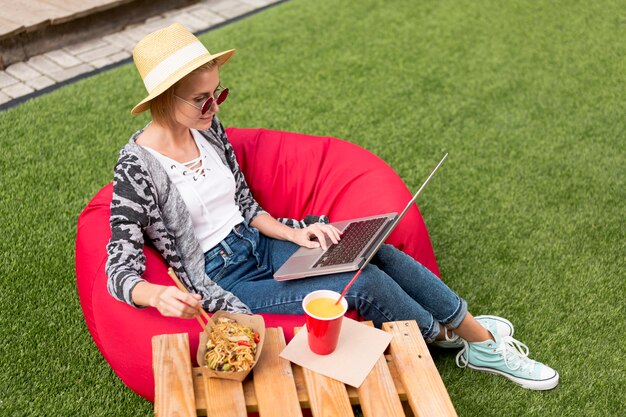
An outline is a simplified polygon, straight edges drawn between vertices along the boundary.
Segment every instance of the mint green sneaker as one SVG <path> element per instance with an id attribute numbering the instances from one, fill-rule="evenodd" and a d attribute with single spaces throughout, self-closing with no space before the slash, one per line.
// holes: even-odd
<path id="1" fill-rule="evenodd" d="M 525 388 L 533 390 L 548 390 L 557 386 L 559 381 L 559 374 L 553 369 L 528 357 L 529 351 L 527 346 L 510 336 L 502 336 L 494 335 L 496 341 L 490 340 L 472 343 L 464 342 L 464 348 L 457 354 L 456 363 L 461 368 L 468 367 L 472 369 L 499 374 L 507 378 Z"/>
<path id="2" fill-rule="evenodd" d="M 491 332 L 494 336 L 498 335 L 503 336 L 513 336 L 514 332 L 514 328 L 512 323 L 506 319 L 498 316 L 488 315 L 475 316 L 475 319 L 484 327 Z"/>
<path id="3" fill-rule="evenodd" d="M 474 317 L 479 323 L 493 334 L 503 336 L 513 336 L 514 328 L 511 322 L 501 317 L 489 315 L 482 315 Z M 450 332 L 444 328 L 445 332 L 445 340 L 431 342 L 431 346 L 450 349 L 460 349 L 464 347 L 464 340 L 454 332 Z"/>

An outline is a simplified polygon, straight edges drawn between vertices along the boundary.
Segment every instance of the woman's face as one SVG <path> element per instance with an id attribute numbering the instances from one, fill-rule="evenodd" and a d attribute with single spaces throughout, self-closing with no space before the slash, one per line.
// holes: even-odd
<path id="1" fill-rule="evenodd" d="M 177 97 L 175 100 L 174 117 L 177 122 L 189 128 L 200 130 L 205 130 L 210 128 L 213 116 L 219 111 L 219 106 L 213 99 L 213 103 L 206 113 L 202 114 L 201 108 L 208 98 L 212 97 L 219 84 L 219 71 L 216 66 L 214 69 L 202 71 L 190 74 L 180 81 L 174 92 Z"/>

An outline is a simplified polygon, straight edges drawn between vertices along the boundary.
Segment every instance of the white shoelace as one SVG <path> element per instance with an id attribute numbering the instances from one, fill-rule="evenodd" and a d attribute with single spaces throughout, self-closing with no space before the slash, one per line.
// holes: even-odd
<path id="1" fill-rule="evenodd" d="M 463 355 L 463 353 L 467 351 L 469 349 L 469 345 L 467 341 L 463 340 L 464 346 L 458 353 L 456 357 L 456 362 L 457 366 L 461 368 L 465 368 L 467 366 L 468 362 Z"/>
<path id="2" fill-rule="evenodd" d="M 501 354 L 507 367 L 513 371 L 520 370 L 523 372 L 530 371 L 534 363 L 535 362 L 528 358 L 529 352 L 528 346 L 510 336 L 504 336 L 502 341 L 496 350 Z"/>
<path id="3" fill-rule="evenodd" d="M 535 362 L 528 358 L 529 352 L 528 346 L 510 336 L 503 336 L 495 349 L 495 352 L 501 355 L 507 368 L 513 371 L 521 370 L 523 372 L 530 371 Z M 464 340 L 464 347 L 457 355 L 456 360 L 457 366 L 463 368 L 467 366 L 468 360 L 463 355 L 464 352 L 469 349 L 469 343 Z"/>
<path id="4" fill-rule="evenodd" d="M 456 341 L 459 337 L 457 334 L 452 331 L 450 331 L 450 337 L 449 334 L 449 330 L 448 329 L 444 327 L 444 335 L 445 341 Z"/>

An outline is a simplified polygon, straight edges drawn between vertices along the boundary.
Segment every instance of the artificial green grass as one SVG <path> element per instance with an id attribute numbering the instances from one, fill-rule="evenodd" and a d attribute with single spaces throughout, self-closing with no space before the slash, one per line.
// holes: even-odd
<path id="1" fill-rule="evenodd" d="M 470 302 L 471 312 L 504 315 L 516 325 L 516 336 L 530 347 L 532 356 L 558 369 L 562 383 L 551 392 L 529 392 L 497 376 L 456 368 L 452 352 L 432 352 L 459 416 L 614 416 L 626 414 L 623 397 L 626 375 L 623 354 L 626 240 L 624 222 L 626 148 L 624 119 L 626 74 L 626 13 L 620 1 L 543 1 L 314 1 L 294 0 L 202 36 L 211 51 L 235 47 L 240 51 L 222 72 L 222 81 L 232 92 L 220 115 L 225 125 L 270 128 L 345 138 L 382 156 L 414 190 L 445 149 L 451 156 L 420 199 L 420 208 L 428 226 L 444 280 Z M 0 114 L 0 220 L 0 415 L 65 415 L 124 416 L 151 415 L 151 405 L 123 386 L 99 354 L 84 324 L 75 287 L 73 251 L 77 216 L 97 190 L 111 180 L 117 151 L 147 119 L 128 116 L 129 109 L 145 95 L 133 66 L 127 65 L 70 85 Z"/>

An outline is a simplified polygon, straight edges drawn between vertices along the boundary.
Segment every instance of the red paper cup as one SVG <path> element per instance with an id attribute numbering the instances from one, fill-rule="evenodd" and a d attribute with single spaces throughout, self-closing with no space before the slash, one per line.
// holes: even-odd
<path id="1" fill-rule="evenodd" d="M 341 307 L 341 312 L 336 312 L 332 315 L 326 314 L 322 311 L 315 311 L 311 312 L 307 307 L 313 300 L 324 298 L 332 300 L 332 305 L 339 299 L 340 294 L 336 292 L 328 290 L 318 290 L 308 294 L 304 299 L 302 305 L 305 313 L 308 342 L 310 349 L 315 353 L 321 355 L 326 355 L 332 353 L 336 348 L 341 328 L 342 320 L 348 306 L 344 297 L 337 307 Z"/>

